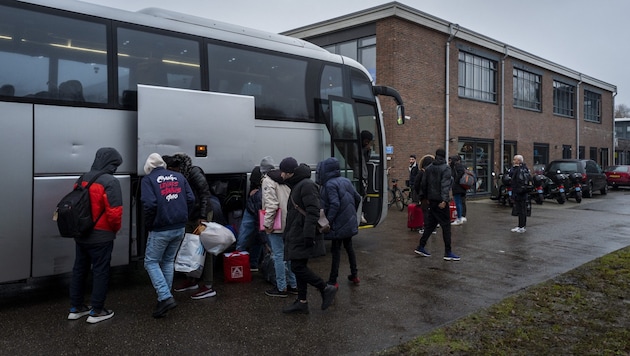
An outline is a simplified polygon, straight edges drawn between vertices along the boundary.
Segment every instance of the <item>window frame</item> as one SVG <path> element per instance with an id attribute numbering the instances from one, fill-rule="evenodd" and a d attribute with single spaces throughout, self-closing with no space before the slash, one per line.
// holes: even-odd
<path id="1" fill-rule="evenodd" d="M 465 51 L 460 50 L 458 56 L 458 96 L 464 98 L 493 103 L 497 103 L 497 82 L 498 62 L 494 60 Z"/>
<path id="2" fill-rule="evenodd" d="M 513 106 L 516 108 L 540 112 L 542 112 L 542 75 L 521 68 L 513 67 Z"/>

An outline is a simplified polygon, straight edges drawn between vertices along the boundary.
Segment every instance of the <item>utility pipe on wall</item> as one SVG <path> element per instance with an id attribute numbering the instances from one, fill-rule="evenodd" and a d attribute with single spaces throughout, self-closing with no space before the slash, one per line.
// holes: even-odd
<path id="1" fill-rule="evenodd" d="M 450 156 L 449 148 L 450 138 L 450 105 L 449 107 L 450 99 L 450 67 L 449 63 L 450 55 L 450 43 L 455 36 L 459 29 L 459 25 L 451 23 L 449 26 L 449 31 L 450 35 L 446 43 L 446 54 L 445 65 L 446 69 L 445 88 L 445 149 L 447 156 Z M 455 29 L 455 32 L 452 30 Z"/>
<path id="2" fill-rule="evenodd" d="M 508 56 L 509 47 L 505 44 L 504 51 L 504 55 L 501 61 L 501 96 L 500 131 L 500 170 L 499 174 L 502 174 L 504 172 L 505 168 L 503 156 L 505 148 L 505 60 Z"/>
<path id="3" fill-rule="evenodd" d="M 582 75 L 580 72 L 579 77 L 580 79 L 577 85 L 576 112 L 576 155 L 575 159 L 579 159 L 580 135 L 579 131 L 580 127 L 580 114 L 579 116 L 580 110 L 580 86 L 582 83 Z M 585 157 L 586 157 L 586 153 L 584 152 Z"/>

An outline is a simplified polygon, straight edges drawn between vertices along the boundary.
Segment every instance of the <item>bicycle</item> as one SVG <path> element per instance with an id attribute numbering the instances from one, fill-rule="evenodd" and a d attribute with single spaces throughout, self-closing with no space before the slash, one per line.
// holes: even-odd
<path id="1" fill-rule="evenodd" d="M 397 208 L 402 212 L 406 206 L 411 202 L 411 189 L 408 187 L 403 188 L 402 190 L 399 188 L 397 183 L 399 179 L 391 179 L 392 185 L 389 191 L 391 197 L 388 202 L 388 208 L 395 204 Z"/>

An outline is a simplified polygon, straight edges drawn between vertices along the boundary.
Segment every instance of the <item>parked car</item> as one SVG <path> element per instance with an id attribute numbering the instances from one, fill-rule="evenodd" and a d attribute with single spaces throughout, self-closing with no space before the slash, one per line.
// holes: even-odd
<path id="1" fill-rule="evenodd" d="M 630 165 L 617 165 L 613 166 L 610 166 L 605 169 L 604 172 L 606 176 L 608 184 L 614 188 L 612 189 L 618 189 L 619 186 L 630 186 Z"/>
<path id="2" fill-rule="evenodd" d="M 581 186 L 582 184 L 582 196 L 586 198 L 591 198 L 594 191 L 599 191 L 602 195 L 607 194 L 608 186 L 606 176 L 600 166 L 594 160 L 580 159 L 563 159 L 550 162 L 545 169 L 545 175 L 561 173 L 568 175 L 572 173 L 580 173 L 582 176 Z"/>

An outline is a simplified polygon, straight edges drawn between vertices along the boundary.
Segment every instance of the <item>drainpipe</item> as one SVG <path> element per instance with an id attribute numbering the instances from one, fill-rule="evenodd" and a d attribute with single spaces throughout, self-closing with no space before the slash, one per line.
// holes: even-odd
<path id="1" fill-rule="evenodd" d="M 509 47 L 505 44 L 504 51 L 504 55 L 501 61 L 501 96 L 500 131 L 501 129 L 500 136 L 500 170 L 499 174 L 503 173 L 505 168 L 504 163 L 503 157 L 505 146 L 505 60 L 508 56 Z"/>
<path id="2" fill-rule="evenodd" d="M 612 117 L 613 123 L 612 121 L 613 126 L 612 139 L 612 152 L 609 152 L 608 161 L 608 165 L 623 164 L 620 160 L 620 156 L 619 158 L 619 162 L 615 162 L 614 156 L 615 156 L 616 149 L 615 140 L 616 131 L 615 122 L 615 99 L 617 94 L 618 94 L 616 90 L 613 94 L 612 107 L 612 111 L 613 115 Z"/>
<path id="3" fill-rule="evenodd" d="M 580 85 L 583 81 L 582 79 L 582 75 L 580 72 L 579 77 L 580 79 L 577 85 L 576 111 L 576 155 L 575 159 L 579 159 L 580 135 L 579 131 L 580 129 Z M 586 152 L 584 152 L 585 156 L 586 158 Z"/>
<path id="4" fill-rule="evenodd" d="M 449 104 L 450 100 L 450 67 L 449 63 L 450 55 L 450 43 L 455 36 L 459 29 L 459 25 L 451 23 L 449 26 L 449 33 L 450 35 L 446 43 L 446 54 L 445 65 L 446 69 L 445 88 L 446 88 L 445 95 L 445 113 L 446 117 L 445 124 L 445 150 L 448 156 L 450 156 L 449 150 L 450 134 L 450 108 Z M 455 32 L 452 30 L 455 29 Z"/>

